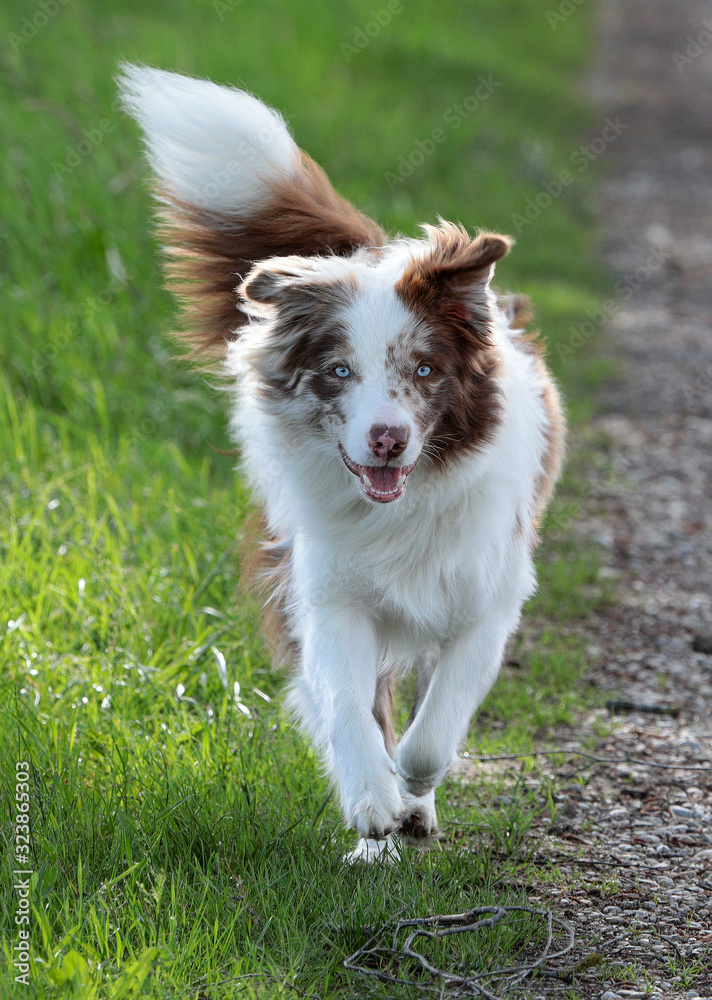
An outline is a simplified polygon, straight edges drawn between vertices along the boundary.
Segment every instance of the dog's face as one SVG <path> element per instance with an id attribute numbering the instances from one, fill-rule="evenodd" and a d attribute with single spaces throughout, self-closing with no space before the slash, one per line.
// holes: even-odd
<path id="1" fill-rule="evenodd" d="M 247 358 L 259 376 L 265 401 L 290 426 L 292 435 L 316 436 L 353 475 L 363 496 L 373 503 L 392 503 L 403 495 L 409 475 L 422 459 L 437 468 L 459 452 L 477 447 L 490 438 L 498 422 L 497 357 L 491 339 L 492 301 L 488 288 L 495 260 L 509 250 L 506 239 L 488 234 L 471 241 L 459 228 L 445 225 L 429 231 L 430 240 L 351 258 L 273 258 L 254 268 L 239 290 L 262 335 L 256 338 Z"/>

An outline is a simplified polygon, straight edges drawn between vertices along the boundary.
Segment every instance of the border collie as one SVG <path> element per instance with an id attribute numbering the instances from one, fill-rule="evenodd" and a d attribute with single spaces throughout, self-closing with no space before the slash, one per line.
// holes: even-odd
<path id="1" fill-rule="evenodd" d="M 153 172 L 170 279 L 187 306 L 184 339 L 196 360 L 228 377 L 234 396 L 230 428 L 240 451 L 242 468 L 263 511 L 261 574 L 270 587 L 266 608 L 282 649 L 294 665 L 289 703 L 316 745 L 339 791 L 345 821 L 361 838 L 351 857 L 370 860 L 400 839 L 424 843 L 438 833 L 434 792 L 456 759 L 473 714 L 497 678 L 506 641 L 517 625 L 522 605 L 536 587 L 531 551 L 562 460 L 564 423 L 559 397 L 536 342 L 524 333 L 523 300 L 498 296 L 490 286 L 495 263 L 511 249 L 510 238 L 485 231 L 471 238 L 459 224 L 423 225 L 423 239 L 391 238 L 337 194 L 321 169 L 297 147 L 282 116 L 245 92 L 169 72 L 125 64 L 120 81 L 123 105 L 142 127 Z M 417 675 L 414 706 L 400 740 L 391 721 L 392 691 L 397 676 L 412 670 Z"/>

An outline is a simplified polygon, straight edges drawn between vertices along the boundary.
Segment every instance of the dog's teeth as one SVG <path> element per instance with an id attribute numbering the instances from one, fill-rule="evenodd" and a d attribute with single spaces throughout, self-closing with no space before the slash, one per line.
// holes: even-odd
<path id="1" fill-rule="evenodd" d="M 404 472 L 400 475 L 395 485 L 390 489 L 385 490 L 376 488 L 365 471 L 361 473 L 361 483 L 365 490 L 373 496 L 390 497 L 399 493 L 407 477 Z"/>

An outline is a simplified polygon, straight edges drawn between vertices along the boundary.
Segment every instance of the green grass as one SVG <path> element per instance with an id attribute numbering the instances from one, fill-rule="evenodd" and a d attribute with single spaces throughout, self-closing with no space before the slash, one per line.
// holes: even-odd
<path id="1" fill-rule="evenodd" d="M 342 192 L 391 229 L 409 233 L 438 215 L 512 233 L 514 218 L 568 162 L 584 131 L 596 125 L 576 91 L 590 45 L 585 7 L 552 33 L 545 18 L 546 2 L 445 0 L 437 6 L 410 0 L 362 51 L 348 51 L 380 6 L 366 3 L 279 5 L 177 0 L 154 6 L 117 0 L 38 5 L 21 0 L 0 10 L 1 85 L 0 287 L 4 315 L 0 352 L 0 775 L 4 856 L 0 902 L 0 997 L 190 997 L 257 996 L 390 997 L 391 987 L 346 974 L 341 960 L 402 908 L 412 915 L 526 901 L 516 867 L 527 863 L 524 832 L 539 804 L 522 792 L 496 805 L 498 786 L 484 780 L 474 793 L 453 777 L 438 794 L 447 841 L 427 855 L 408 853 L 392 869 L 350 870 L 340 860 L 350 843 L 313 753 L 287 724 L 278 704 L 284 677 L 271 668 L 256 627 L 254 603 L 240 591 L 240 529 L 250 503 L 227 455 L 223 397 L 171 357 L 174 308 L 161 283 L 137 131 L 117 110 L 112 77 L 120 60 L 129 58 L 244 85 L 284 111 L 299 141 L 328 171 Z M 584 664 L 582 649 L 560 628 L 600 599 L 595 562 L 572 543 L 567 526 L 580 504 L 575 467 L 563 485 L 543 537 L 540 591 L 528 613 L 542 628 L 493 691 L 472 734 L 478 749 L 526 749 L 555 723 L 570 720 L 583 699 L 575 682 Z M 574 420 L 587 419 L 592 388 L 605 374 L 590 347 L 570 351 L 572 330 L 596 304 L 600 286 L 593 258 L 587 200 L 591 169 L 519 233 L 517 246 L 498 272 L 499 284 L 531 294 Z M 13 985 L 16 897 L 10 878 L 15 814 L 15 762 L 31 763 L 32 986 Z M 457 961 L 479 968 L 513 959 L 529 931 L 521 925 L 458 944 Z M 447 136 L 402 183 L 389 178 L 439 127 Z M 482 77 L 497 85 L 465 116 L 455 109 L 477 92 Z"/>

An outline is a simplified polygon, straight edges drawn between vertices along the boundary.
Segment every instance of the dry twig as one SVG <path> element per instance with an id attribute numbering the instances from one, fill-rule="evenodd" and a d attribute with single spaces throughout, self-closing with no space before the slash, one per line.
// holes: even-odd
<path id="1" fill-rule="evenodd" d="M 622 758 L 613 758 L 601 757 L 581 751 L 558 749 L 560 750 L 534 751 L 529 753 L 519 754 L 489 755 L 470 755 L 468 759 L 482 762 L 506 760 L 522 760 L 537 757 L 582 757 L 596 764 L 630 764 L 661 769 L 695 771 L 709 773 L 712 762 L 708 762 L 706 766 L 675 764 L 667 764 L 633 758 L 629 754 Z"/>
<path id="2" fill-rule="evenodd" d="M 482 906 L 458 914 L 438 915 L 407 919 L 394 918 L 376 931 L 363 946 L 344 960 L 344 966 L 354 972 L 375 977 L 384 982 L 413 987 L 425 993 L 443 995 L 446 988 L 450 988 L 452 995 L 469 995 L 483 997 L 487 1000 L 499 1000 L 488 987 L 493 981 L 509 989 L 534 973 L 559 977 L 562 973 L 570 975 L 586 963 L 580 963 L 572 969 L 556 970 L 545 965 L 571 952 L 574 946 L 574 931 L 571 925 L 548 910 L 519 906 Z M 547 940 L 538 958 L 526 964 L 462 975 L 437 967 L 415 948 L 417 938 L 433 941 L 452 935 L 492 929 L 514 913 L 545 919 Z M 396 969 L 406 958 L 416 962 L 429 974 L 430 982 L 405 979 L 383 970 L 385 963 Z M 566 939 L 564 945 L 555 946 L 556 932 L 563 932 Z M 377 962 L 380 968 L 371 968 L 363 964 L 364 960 Z M 405 941 L 399 945 L 399 937 L 403 931 L 408 932 Z M 391 933 L 391 947 L 384 944 Z"/>

